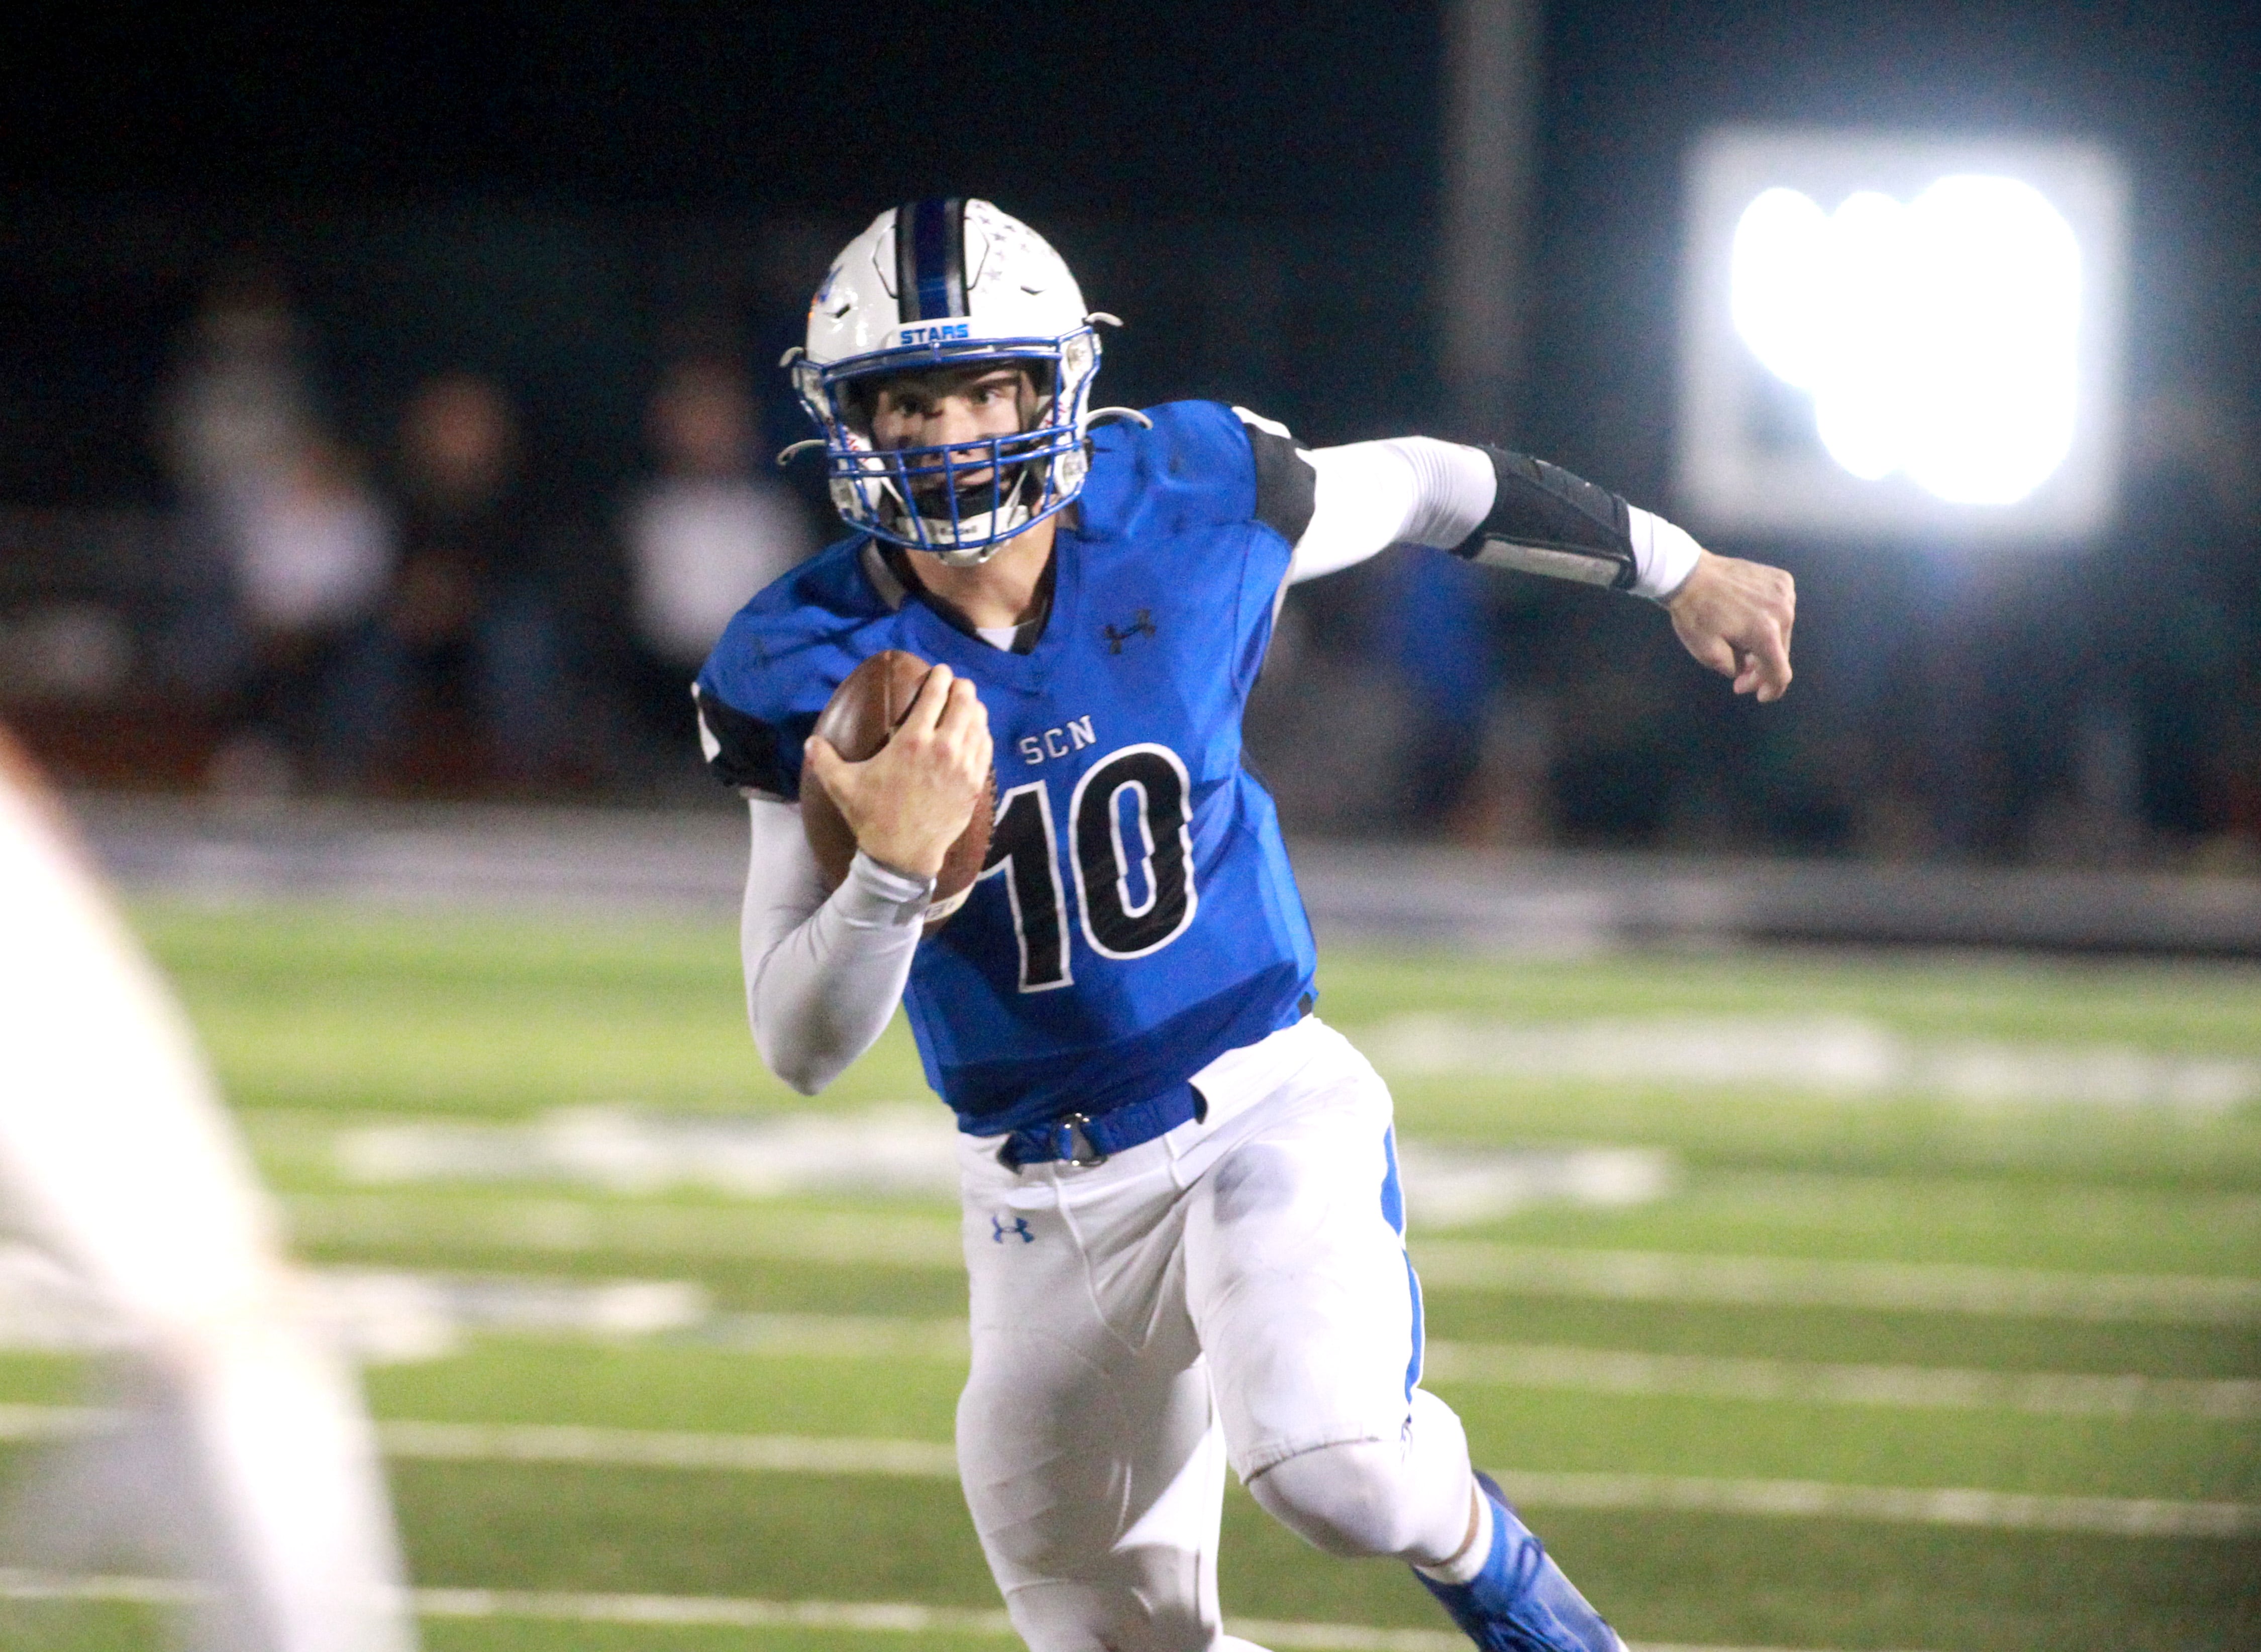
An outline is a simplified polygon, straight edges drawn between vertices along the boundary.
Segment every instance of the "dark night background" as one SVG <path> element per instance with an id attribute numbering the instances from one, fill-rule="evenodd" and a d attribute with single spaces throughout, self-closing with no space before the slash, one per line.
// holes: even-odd
<path id="1" fill-rule="evenodd" d="M 596 522 L 639 466 L 638 409 L 685 321 L 726 316 L 748 356 L 774 361 L 829 254 L 880 206 L 918 192 L 983 194 L 1051 236 L 1092 301 L 1130 323 L 1110 346 L 1102 401 L 1218 394 L 1286 420 L 1314 443 L 1404 432 L 1510 439 L 1667 512 L 1680 160 L 1697 132 L 1725 120 L 2078 136 L 2116 151 L 2133 179 L 2130 389 L 2136 435 L 2122 528 L 2104 546 L 1962 559 L 1921 545 L 1716 546 L 1782 559 L 1801 578 L 1800 685 L 1776 713 L 1729 703 L 1672 653 L 1654 615 L 1550 589 L 1477 593 L 1492 693 L 1545 727 L 1540 840 L 2045 858 L 2247 856 L 2261 835 L 2254 433 L 2261 409 L 2261 8 L 2201 5 L 1556 3 L 1546 6 L 1529 349 L 1517 429 L 1454 430 L 1436 386 L 1432 255 L 1440 219 L 1443 16 L 1434 6 L 495 7 L 471 16 L 419 12 L 17 13 L 0 132 L 0 502 L 29 513 L 168 506 L 148 435 L 152 388 L 213 269 L 250 252 L 281 267 L 316 339 L 329 417 L 377 453 L 413 382 L 448 365 L 493 372 L 528 406 L 549 496 Z M 1288 761 L 1283 801 L 1318 827 L 1437 830 L 1468 775 L 1386 775 L 1347 801 L 1295 781 L 1297 719 L 1279 711 L 1256 731 Z M 1385 568 L 1298 597 L 1317 652 L 1388 675 L 1394 575 Z M 2135 795 L 2094 798 L 2077 731 L 2100 686 L 2137 729 Z M 54 574 L 0 548 L 0 609 Z"/>

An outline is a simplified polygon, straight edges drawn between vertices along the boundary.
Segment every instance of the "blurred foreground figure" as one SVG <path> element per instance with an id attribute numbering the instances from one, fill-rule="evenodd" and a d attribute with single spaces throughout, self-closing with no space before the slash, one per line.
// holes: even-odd
<path id="1" fill-rule="evenodd" d="M 307 330 L 294 310 L 287 287 L 277 271 L 256 261 L 223 270 L 214 279 L 180 344 L 157 410 L 157 437 L 168 469 L 180 491 L 196 505 L 226 506 L 233 495 L 283 470 L 314 426 L 309 388 L 310 351 Z"/>
<path id="2" fill-rule="evenodd" d="M 54 1572 L 152 1565 L 210 1586 L 211 1597 L 183 1625 L 185 1643 L 206 1652 L 407 1652 L 414 1644 L 372 1434 L 348 1367 L 309 1320 L 300 1287 L 284 1261 L 275 1218 L 176 1005 L 83 867 L 70 851 L 28 765 L 3 732 L 0 738 L 0 1219 L 72 1271 L 132 1334 L 112 1387 L 124 1415 L 118 1426 L 72 1447 L 17 1494 L 6 1543 L 10 1562 Z"/>

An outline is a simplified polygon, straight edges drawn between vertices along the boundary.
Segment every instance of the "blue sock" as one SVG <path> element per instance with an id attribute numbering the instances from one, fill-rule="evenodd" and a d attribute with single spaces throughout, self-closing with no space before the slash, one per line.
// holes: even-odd
<path id="1" fill-rule="evenodd" d="M 1444 1583 L 1416 1569 L 1416 1576 L 1483 1652 L 1622 1652 L 1621 1641 L 1545 1553 L 1540 1543 L 1511 1510 L 1494 1481 L 1480 1472 L 1475 1476 L 1490 1506 L 1491 1540 L 1481 1572 L 1465 1583 Z"/>

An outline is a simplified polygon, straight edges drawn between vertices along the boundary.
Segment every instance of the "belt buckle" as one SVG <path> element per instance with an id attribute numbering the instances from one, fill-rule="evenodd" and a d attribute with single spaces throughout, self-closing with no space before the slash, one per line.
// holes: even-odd
<path id="1" fill-rule="evenodd" d="M 1093 1167 L 1106 1162 L 1109 1155 L 1099 1150 L 1090 1138 L 1086 1128 L 1091 1122 L 1088 1117 L 1079 1112 L 1072 1112 L 1060 1117 L 1053 1125 L 1055 1153 L 1078 1167 Z"/>

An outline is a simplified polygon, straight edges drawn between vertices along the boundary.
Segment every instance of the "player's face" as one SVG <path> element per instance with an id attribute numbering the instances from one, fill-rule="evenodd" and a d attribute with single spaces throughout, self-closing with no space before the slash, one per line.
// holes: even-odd
<path id="1" fill-rule="evenodd" d="M 955 444 L 1020 434 L 1035 395 L 1028 370 L 1016 366 L 989 366 L 929 373 L 894 375 L 879 382 L 871 395 L 871 432 L 873 446 L 885 450 Z"/>
<path id="2" fill-rule="evenodd" d="M 1036 414 L 1036 390 L 1030 373 L 1023 367 L 991 365 L 892 376 L 879 382 L 870 392 L 870 434 L 874 447 L 882 450 L 960 446 L 1024 433 Z M 954 485 L 960 513 L 993 510 L 1026 467 L 1008 464 L 1002 477 L 987 462 L 987 449 L 976 448 L 958 457 L 947 479 L 937 470 L 911 484 L 922 510 L 942 514 L 941 497 Z"/>

